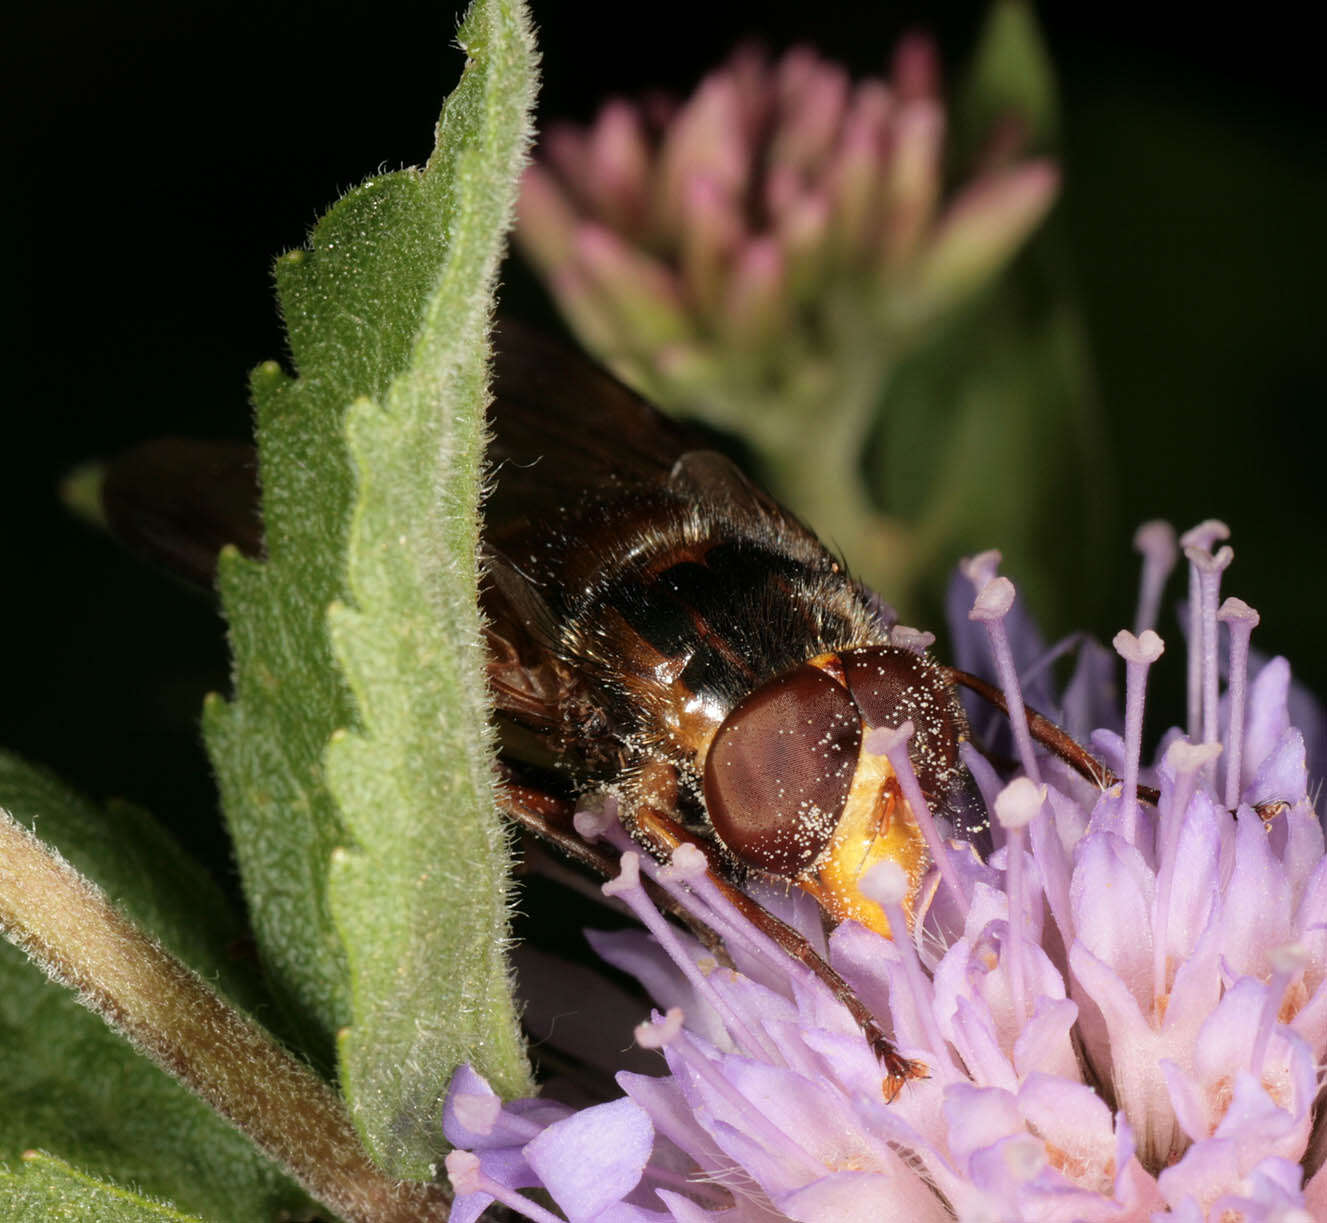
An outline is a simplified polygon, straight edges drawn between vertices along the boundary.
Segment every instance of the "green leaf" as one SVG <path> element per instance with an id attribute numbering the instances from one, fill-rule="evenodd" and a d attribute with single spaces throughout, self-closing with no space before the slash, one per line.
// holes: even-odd
<path id="1" fill-rule="evenodd" d="M 1028 147 L 1036 152 L 1054 148 L 1058 144 L 1059 104 L 1054 67 L 1029 0 L 996 0 L 989 8 L 974 56 L 956 93 L 954 104 L 954 155 L 958 165 L 969 166 L 1001 123 L 1013 119 L 1025 127 Z"/>
<path id="2" fill-rule="evenodd" d="M 525 153 L 534 85 L 533 46 L 522 6 L 514 0 L 476 2 L 459 33 L 468 57 L 461 83 L 441 114 L 437 149 L 428 166 L 371 179 L 341 200 L 318 224 L 306 248 L 278 261 L 278 290 L 298 379 L 266 365 L 254 375 L 267 560 L 223 555 L 219 580 L 235 658 L 235 700 L 208 702 L 205 729 L 266 969 L 315 1054 L 325 1056 L 332 1033 L 352 1027 L 342 1047 L 344 1084 L 366 1139 L 384 1166 L 402 1175 L 427 1176 L 440 1151 L 437 1102 L 455 1063 L 468 1057 L 508 1093 L 529 1085 L 503 959 L 507 898 L 505 835 L 494 809 L 476 590 L 477 492 L 482 460 L 486 338 L 495 275 Z M 333 854 L 337 854 L 335 913 L 328 888 Z"/>
<path id="3" fill-rule="evenodd" d="M 230 704 L 213 695 L 204 706 L 203 727 L 263 963 L 274 994 L 312 1057 L 326 1066 L 332 1062 L 332 1033 L 350 1018 L 344 953 L 330 919 L 325 895 L 327 863 L 345 835 L 322 776 L 321 757 L 331 732 L 352 720 L 351 700 L 333 665 L 324 625 L 326 606 L 342 592 L 339 557 L 350 492 L 347 462 L 336 431 L 341 407 L 351 398 L 331 378 L 294 383 L 269 364 L 255 372 L 252 383 L 256 400 L 269 562 L 257 563 L 228 550 L 219 558 L 218 585 L 229 628 L 236 698 Z"/>
<path id="4" fill-rule="evenodd" d="M 487 329 L 496 274 L 527 148 L 535 83 L 533 39 L 519 3 L 487 0 L 473 5 L 458 35 L 469 56 L 465 75 L 444 109 L 435 153 L 397 214 L 396 254 L 429 293 L 416 304 L 414 344 L 398 376 L 376 399 L 362 398 L 352 406 L 346 426 L 358 485 L 350 542 L 350 603 L 333 608 L 331 635 L 361 713 L 358 726 L 335 738 L 326 758 L 328 779 L 354 843 L 332 865 L 332 905 L 351 963 L 354 1020 L 340 1044 L 343 1085 L 366 1141 L 381 1165 L 400 1176 L 427 1176 L 443 1150 L 439 1122 L 442 1095 L 455 1065 L 468 1059 L 505 1095 L 528 1092 L 530 1085 L 504 957 L 509 904 L 508 834 L 497 814 L 486 703 L 482 628 L 477 610 L 478 501 L 485 440 Z"/>
<path id="5" fill-rule="evenodd" d="M 63 988 L 54 985 L 15 948 L 0 942 L 0 1158 L 13 1158 L 37 1146 L 59 1154 L 90 1174 L 145 1188 L 185 1208 L 215 1218 L 264 1219 L 306 1203 L 308 1199 L 246 1140 L 193 1095 L 133 1049 Z M 144 813 L 120 804 L 102 812 L 41 771 L 0 752 L 0 804 L 30 826 L 101 887 L 130 916 L 242 1005 L 259 1007 L 263 997 L 255 978 L 229 951 L 245 932 L 213 882 Z M 91 1212 L 69 1218 L 118 1218 Z"/>
<path id="6" fill-rule="evenodd" d="M 50 1223 L 56 1221 L 110 1223 L 203 1223 L 199 1216 L 181 1213 L 173 1208 L 82 1173 L 62 1161 L 39 1152 L 31 1152 L 24 1155 L 22 1167 L 12 1173 L 0 1163 L 0 1215 L 10 1223 Z"/>
<path id="7" fill-rule="evenodd" d="M 345 567 L 354 489 L 342 422 L 350 404 L 363 396 L 387 404 L 391 387 L 421 355 L 420 323 L 458 302 L 435 298 L 443 268 L 458 276 L 454 244 L 485 231 L 496 252 L 506 216 L 472 214 L 473 199 L 515 174 L 510 151 L 472 145 L 501 114 L 521 114 L 532 69 L 514 58 L 501 24 L 513 22 L 511 5 L 484 4 L 468 24 L 471 59 L 455 103 L 448 103 L 440 129 L 452 146 L 425 171 L 407 170 L 369 180 L 340 200 L 315 228 L 307 247 L 277 261 L 277 287 L 298 378 L 269 363 L 255 372 L 252 384 L 256 404 L 267 556 L 262 563 L 223 553 L 218 579 L 234 657 L 235 698 L 208 700 L 204 728 L 266 972 L 314 1058 L 330 1063 L 333 1034 L 352 1021 L 349 970 L 327 897 L 329 863 L 349 837 L 324 775 L 323 754 L 334 732 L 357 725 L 356 705 L 333 659 L 327 623 L 329 606 L 353 601 Z M 456 353 L 482 350 L 482 331 L 469 316 L 456 317 Z M 468 287 L 487 303 L 489 284 L 482 276 Z M 431 522 L 441 521 L 443 501 L 431 504 Z M 431 545 L 443 550 L 456 542 L 440 534 Z M 448 965 L 435 961 L 428 970 L 446 976 Z M 462 651 L 476 645 L 473 623 Z M 471 180 L 452 185 L 453 170 Z"/>

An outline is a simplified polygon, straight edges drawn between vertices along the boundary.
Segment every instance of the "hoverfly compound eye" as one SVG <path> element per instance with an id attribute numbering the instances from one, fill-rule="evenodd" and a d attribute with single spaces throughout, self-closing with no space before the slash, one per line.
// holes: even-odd
<path id="1" fill-rule="evenodd" d="M 751 867 L 787 877 L 799 875 L 819 857 L 835 831 L 853 781 L 861 740 L 861 718 L 847 690 L 820 669 L 804 664 L 756 689 L 730 712 L 715 735 L 705 764 L 704 791 L 709 815 L 717 836 L 738 860 Z"/>
<path id="2" fill-rule="evenodd" d="M 958 744 L 967 734 L 967 722 L 955 693 L 932 661 L 909 650 L 883 646 L 852 649 L 841 652 L 840 659 L 847 686 L 866 726 L 895 728 L 910 720 L 916 729 L 908 751 L 922 789 L 929 798 L 947 801 L 951 791 L 966 775 L 959 762 Z"/>

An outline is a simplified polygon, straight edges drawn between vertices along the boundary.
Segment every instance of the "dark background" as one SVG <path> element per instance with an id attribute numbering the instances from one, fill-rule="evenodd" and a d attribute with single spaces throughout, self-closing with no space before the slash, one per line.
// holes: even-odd
<path id="1" fill-rule="evenodd" d="M 221 625 L 209 602 L 132 563 L 61 510 L 55 483 L 74 463 L 159 433 L 242 436 L 247 426 L 246 371 L 284 350 L 271 296 L 269 266 L 340 192 L 374 171 L 424 160 L 440 101 L 461 68 L 449 4 L 185 4 L 128 0 L 111 6 L 56 3 L 11 16 L 0 72 L 5 127 L 8 404 L 3 422 L 4 660 L 0 667 L 0 742 L 97 796 L 122 796 L 146 803 L 200 852 L 225 857 L 195 723 L 202 692 L 226 684 Z M 1116 505 L 1108 601 L 1078 608 L 1076 622 L 1106 636 L 1131 617 L 1135 573 L 1128 538 L 1135 523 L 1161 514 L 1183 526 L 1213 514 L 1231 523 L 1239 556 L 1227 587 L 1262 610 L 1256 643 L 1289 653 L 1303 677 L 1327 692 L 1327 653 L 1316 639 L 1327 579 L 1319 558 L 1322 403 L 1327 376 L 1318 312 L 1326 273 L 1327 166 L 1314 41 L 1267 9 L 1231 28 L 1186 21 L 1142 7 L 1045 6 L 1042 17 L 1061 79 L 1067 184 L 1061 207 L 1093 348 Z M 587 119 L 602 96 L 658 85 L 687 88 L 742 35 L 760 34 L 775 49 L 806 39 L 863 73 L 880 70 L 898 33 L 919 24 L 936 31 L 952 71 L 972 48 L 983 5 L 793 4 L 622 5 L 536 2 L 544 55 L 544 113 Z M 542 307 L 528 275 L 508 269 L 509 298 L 536 315 Z"/>

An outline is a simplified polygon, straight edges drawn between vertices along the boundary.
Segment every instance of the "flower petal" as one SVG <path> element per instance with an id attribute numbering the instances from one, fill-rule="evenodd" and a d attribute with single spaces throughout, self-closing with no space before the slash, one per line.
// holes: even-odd
<path id="1" fill-rule="evenodd" d="M 1241 794 L 1242 801 L 1252 804 L 1271 802 L 1297 803 L 1307 795 L 1308 776 L 1306 752 L 1303 737 L 1297 729 L 1290 728 L 1285 731 L 1272 750 L 1260 763 L 1255 774 Z"/>
<path id="2" fill-rule="evenodd" d="M 1274 855 L 1262 820 L 1249 807 L 1242 807 L 1237 818 L 1234 869 L 1226 889 L 1223 908 L 1223 958 L 1235 973 L 1263 976 L 1266 972 L 1268 951 L 1291 940 L 1292 899 L 1284 869 Z"/>
<path id="3" fill-rule="evenodd" d="M 776 1204 L 788 1218 L 804 1223 L 825 1223 L 828 1219 L 840 1223 L 878 1223 L 886 1218 L 921 1222 L 947 1223 L 953 1216 L 920 1178 L 905 1171 L 900 1175 L 851 1171 L 842 1171 L 828 1175 L 798 1190 L 777 1199 Z"/>
<path id="4" fill-rule="evenodd" d="M 706 1000 L 700 997 L 682 972 L 669 958 L 653 937 L 643 931 L 627 929 L 616 931 L 584 930 L 585 937 L 597 954 L 607 963 L 636 978 L 662 1009 L 681 1008 L 691 1029 L 718 1047 L 731 1049 L 731 1043 L 722 1020 Z M 679 932 L 678 937 L 693 954 L 693 960 L 712 959 L 702 946 L 688 935 Z"/>
<path id="5" fill-rule="evenodd" d="M 588 1108 L 549 1126 L 524 1147 L 525 1157 L 555 1201 L 573 1221 L 594 1219 L 628 1194 L 638 1184 L 653 1145 L 654 1131 L 648 1114 L 633 1099 L 627 1098 Z"/>
<path id="6" fill-rule="evenodd" d="M 1289 663 L 1282 657 L 1275 657 L 1262 667 L 1249 688 L 1241 772 L 1241 795 L 1246 791 L 1266 757 L 1270 755 L 1290 725 L 1287 703 L 1291 677 Z"/>
<path id="7" fill-rule="evenodd" d="M 1076 941 L 1111 969 L 1140 1002 L 1150 997 L 1152 965 L 1152 928 L 1151 917 L 1154 887 L 1153 875 L 1138 849 L 1112 833 L 1092 832 L 1078 845 L 1071 889 Z"/>

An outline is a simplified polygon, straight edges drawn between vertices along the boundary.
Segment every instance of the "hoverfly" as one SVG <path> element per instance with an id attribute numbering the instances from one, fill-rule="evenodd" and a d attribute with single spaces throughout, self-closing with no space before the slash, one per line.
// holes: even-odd
<path id="1" fill-rule="evenodd" d="M 750 877 L 783 882 L 813 895 L 830 921 L 853 919 L 888 934 L 885 914 L 859 891 L 863 872 L 884 857 L 900 864 L 917 892 L 929 865 L 924 839 L 888 761 L 863 748 L 866 729 L 914 722 L 909 754 L 928 806 L 960 836 L 979 836 L 986 816 L 958 749 L 969 728 L 954 685 L 971 680 L 894 641 L 873 599 L 813 533 L 748 480 L 736 467 L 606 373 L 548 340 L 506 321 L 496 339 L 489 494 L 484 507 L 484 588 L 492 704 L 501 734 L 505 808 L 516 822 L 600 871 L 612 869 L 611 857 L 581 841 L 570 823 L 576 799 L 593 790 L 615 795 L 626 831 L 650 853 L 661 857 L 686 840 L 704 849 L 714 875 L 744 912 L 831 985 L 872 1038 L 894 1083 L 917 1071 L 890 1046 L 860 1002 L 804 939 L 747 897 L 738 886 Z M 110 528 L 138 551 L 209 587 L 222 544 L 261 553 L 255 461 L 248 447 L 172 440 L 142 445 L 108 466 L 103 504 Z"/>

